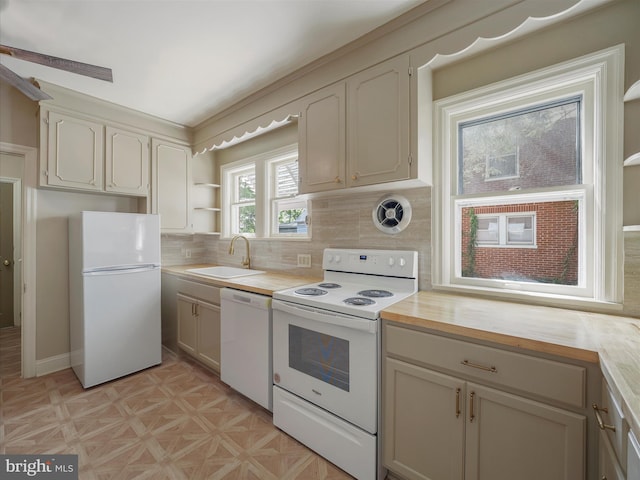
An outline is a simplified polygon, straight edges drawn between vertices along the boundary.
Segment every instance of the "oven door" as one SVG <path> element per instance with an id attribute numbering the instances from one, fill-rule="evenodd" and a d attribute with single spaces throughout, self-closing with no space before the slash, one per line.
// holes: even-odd
<path id="1" fill-rule="evenodd" d="M 273 368 L 275 384 L 325 409 L 373 434 L 377 433 L 377 391 L 378 321 L 365 319 L 275 300 L 272 304 L 273 308 Z"/>

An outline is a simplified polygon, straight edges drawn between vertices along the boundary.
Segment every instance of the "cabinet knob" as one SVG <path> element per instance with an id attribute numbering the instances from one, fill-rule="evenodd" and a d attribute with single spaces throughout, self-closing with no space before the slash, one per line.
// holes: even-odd
<path id="1" fill-rule="evenodd" d="M 356 173 L 351 176 L 352 180 L 357 180 L 358 178 L 358 173 Z"/>
<path id="2" fill-rule="evenodd" d="M 335 183 L 341 183 L 341 180 L 339 176 L 336 176 L 334 180 Z"/>

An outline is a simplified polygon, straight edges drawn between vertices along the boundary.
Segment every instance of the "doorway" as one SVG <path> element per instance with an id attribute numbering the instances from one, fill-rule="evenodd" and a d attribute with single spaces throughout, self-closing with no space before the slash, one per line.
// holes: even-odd
<path id="1" fill-rule="evenodd" d="M 0 301 L 13 304 L 13 310 L 0 325 L 8 324 L 18 326 L 21 338 L 21 365 L 22 377 L 27 378 L 36 375 L 36 250 L 37 148 L 29 147 L 0 142 L 0 219 L 2 234 L 0 249 L 1 280 L 2 298 L 6 295 L 8 299 Z M 2 307 L 2 318 L 10 308 L 3 303 Z M 6 286 L 11 286 L 13 292 L 5 294 Z M 12 233 L 5 233 L 10 224 Z"/>
<path id="2" fill-rule="evenodd" d="M 0 177 L 0 328 L 16 327 L 20 325 L 21 311 L 21 302 L 20 289 L 14 286 L 20 284 L 19 271 L 15 267 L 15 259 L 21 257 L 15 246 L 20 244 L 19 234 L 22 228 L 15 222 L 21 218 L 19 207 L 14 200 L 14 193 L 19 197 L 19 186 L 20 180 L 13 180 Z"/>

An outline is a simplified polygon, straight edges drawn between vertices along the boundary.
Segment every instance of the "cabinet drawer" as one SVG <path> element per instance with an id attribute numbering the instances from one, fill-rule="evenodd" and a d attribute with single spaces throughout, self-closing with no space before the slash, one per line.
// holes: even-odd
<path id="1" fill-rule="evenodd" d="M 603 381 L 602 388 L 602 401 L 600 406 L 598 406 L 598 415 L 602 419 L 603 427 L 600 427 L 607 437 L 612 446 L 616 456 L 623 468 L 626 469 L 627 457 L 627 438 L 629 427 L 624 417 L 622 410 L 605 381 Z"/>
<path id="2" fill-rule="evenodd" d="M 637 438 L 633 432 L 629 432 L 628 437 L 628 446 L 627 469 L 627 479 L 632 480 L 640 478 L 640 444 Z"/>
<path id="3" fill-rule="evenodd" d="M 578 407 L 585 407 L 585 394 L 586 372 L 585 368 L 462 341 L 386 324 L 385 329 L 387 353 L 432 366 L 508 387 L 523 391 Z"/>
<path id="4" fill-rule="evenodd" d="M 180 279 L 178 282 L 178 292 L 203 300 L 216 305 L 220 305 L 220 287 L 218 287 L 211 285 L 184 280 Z"/>

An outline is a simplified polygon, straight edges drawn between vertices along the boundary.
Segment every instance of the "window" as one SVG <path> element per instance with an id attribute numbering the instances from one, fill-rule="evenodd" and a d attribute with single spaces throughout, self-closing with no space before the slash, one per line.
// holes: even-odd
<path id="1" fill-rule="evenodd" d="M 438 137 L 434 150 L 434 244 L 433 283 L 436 288 L 478 291 L 496 295 L 540 297 L 562 304 L 580 300 L 613 303 L 621 303 L 621 234 L 620 198 L 622 154 L 620 136 L 623 47 L 615 47 L 598 53 L 435 102 L 434 124 Z"/>
<path id="2" fill-rule="evenodd" d="M 239 234 L 260 238 L 269 237 L 307 238 L 311 235 L 307 224 L 308 206 L 306 200 L 298 198 L 298 177 L 297 144 L 226 165 L 221 167 L 223 215 L 223 236 Z"/>

